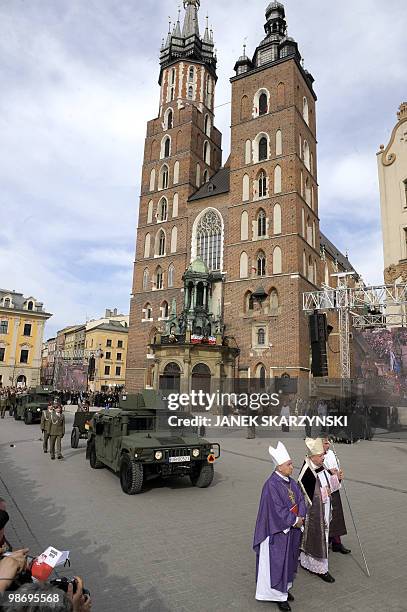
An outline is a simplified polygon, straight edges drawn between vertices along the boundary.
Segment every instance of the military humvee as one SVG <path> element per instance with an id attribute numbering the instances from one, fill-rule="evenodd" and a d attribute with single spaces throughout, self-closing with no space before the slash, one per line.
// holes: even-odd
<path id="1" fill-rule="evenodd" d="M 133 395 L 122 395 L 118 409 L 106 409 L 95 414 L 92 420 L 87 446 L 86 456 L 92 468 L 97 469 L 107 466 L 119 475 L 122 489 L 128 495 L 140 493 L 145 482 L 155 477 L 189 476 L 193 485 L 202 488 L 207 487 L 211 484 L 214 474 L 214 462 L 220 455 L 220 444 L 213 444 L 198 436 L 196 431 L 187 427 L 171 427 L 168 423 L 168 416 L 174 416 L 174 412 L 168 411 L 160 397 L 154 391 L 146 390 L 141 393 Z M 177 411 L 176 417 L 183 416 Z"/>
<path id="2" fill-rule="evenodd" d="M 14 416 L 15 420 L 19 420 L 24 419 L 25 424 L 31 424 L 36 422 L 40 422 L 42 411 L 46 409 L 50 399 L 53 400 L 55 393 L 51 387 L 38 386 L 34 389 L 32 389 L 23 394 L 16 396 L 16 404 L 14 410 Z"/>

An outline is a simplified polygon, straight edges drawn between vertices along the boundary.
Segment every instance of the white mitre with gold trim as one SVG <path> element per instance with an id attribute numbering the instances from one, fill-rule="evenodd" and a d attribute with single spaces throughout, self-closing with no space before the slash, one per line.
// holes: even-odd
<path id="1" fill-rule="evenodd" d="M 308 450 L 308 454 L 309 456 L 318 455 L 324 453 L 323 441 L 322 438 L 306 438 L 305 441 L 306 446 Z"/>
<path id="2" fill-rule="evenodd" d="M 269 452 L 276 466 L 278 466 L 291 460 L 291 458 L 284 444 L 280 441 L 279 441 L 276 448 L 269 446 Z"/>

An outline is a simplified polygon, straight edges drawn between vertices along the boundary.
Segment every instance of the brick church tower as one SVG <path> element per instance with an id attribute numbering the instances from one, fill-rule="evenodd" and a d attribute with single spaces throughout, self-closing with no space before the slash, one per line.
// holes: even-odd
<path id="1" fill-rule="evenodd" d="M 193 386 L 211 388 L 211 381 L 235 377 L 267 379 L 278 376 L 310 376 L 310 346 L 308 320 L 302 310 L 302 292 L 316 290 L 328 273 L 328 258 L 334 271 L 349 263 L 319 231 L 318 206 L 315 98 L 312 75 L 304 69 L 297 43 L 287 35 L 284 5 L 273 1 L 266 9 L 265 36 L 250 59 L 245 53 L 238 59 L 231 82 L 231 154 L 222 168 L 221 133 L 214 127 L 214 98 L 217 75 L 213 36 L 207 26 L 202 37 L 199 30 L 200 0 L 184 0 L 185 15 L 182 28 L 179 19 L 161 47 L 159 83 L 161 87 L 158 117 L 147 124 L 130 320 L 126 386 L 129 392 L 146 387 L 190 390 Z"/>

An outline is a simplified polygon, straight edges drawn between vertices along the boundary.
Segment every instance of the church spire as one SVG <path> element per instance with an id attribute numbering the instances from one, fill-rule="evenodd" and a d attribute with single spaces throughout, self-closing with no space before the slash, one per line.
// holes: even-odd
<path id="1" fill-rule="evenodd" d="M 214 48 L 213 33 L 209 26 L 208 19 L 206 25 L 205 32 L 202 38 L 200 37 L 198 12 L 200 7 L 200 0 L 183 0 L 185 12 L 183 26 L 181 32 L 181 27 L 180 10 L 177 21 L 172 28 L 170 23 L 169 30 L 166 41 L 161 48 L 160 53 L 160 76 L 159 81 L 160 85 L 164 68 L 184 58 L 191 62 L 195 60 L 204 64 L 208 69 L 216 81 L 216 66 L 217 62 L 216 55 Z"/>
<path id="2" fill-rule="evenodd" d="M 186 10 L 182 34 L 184 38 L 188 38 L 195 35 L 199 37 L 199 29 L 198 12 L 200 5 L 200 0 L 184 0 L 184 7 Z"/>

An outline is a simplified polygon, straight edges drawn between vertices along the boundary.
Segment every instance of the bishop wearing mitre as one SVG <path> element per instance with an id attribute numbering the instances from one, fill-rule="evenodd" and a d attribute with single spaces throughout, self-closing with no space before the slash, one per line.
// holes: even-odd
<path id="1" fill-rule="evenodd" d="M 290 591 L 297 571 L 301 536 L 306 511 L 306 507 L 303 495 L 298 485 L 291 477 L 293 470 L 293 463 L 283 443 L 278 442 L 277 448 L 269 447 L 269 452 L 276 468 L 265 483 L 262 490 L 254 536 L 253 547 L 256 553 L 256 600 L 276 602 L 280 610 L 287 611 L 291 610 L 289 602 L 295 600 Z"/>
<path id="2" fill-rule="evenodd" d="M 317 575 L 328 584 L 336 581 L 328 571 L 328 546 L 329 530 L 332 514 L 331 494 L 332 490 L 331 475 L 324 465 L 325 453 L 322 438 L 306 438 L 305 442 L 307 449 L 307 454 L 297 482 L 304 494 L 307 507 L 307 514 L 304 527 L 304 532 L 301 547 L 300 563 L 303 568 Z"/>

